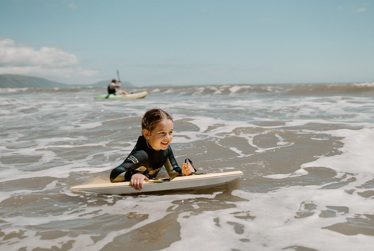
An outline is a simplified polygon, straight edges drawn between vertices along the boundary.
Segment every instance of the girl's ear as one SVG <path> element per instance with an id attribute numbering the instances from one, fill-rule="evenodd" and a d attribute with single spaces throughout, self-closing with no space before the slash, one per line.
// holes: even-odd
<path id="1" fill-rule="evenodd" d="M 145 129 L 143 129 L 142 132 L 143 136 L 147 139 L 149 139 L 150 135 L 150 134 L 149 130 Z"/>

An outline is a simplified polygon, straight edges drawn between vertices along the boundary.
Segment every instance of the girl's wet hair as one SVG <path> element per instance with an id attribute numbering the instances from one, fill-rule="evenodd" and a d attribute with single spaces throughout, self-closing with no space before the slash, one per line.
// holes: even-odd
<path id="1" fill-rule="evenodd" d="M 164 110 L 158 109 L 149 109 L 144 115 L 142 121 L 142 130 L 145 129 L 146 129 L 151 132 L 154 128 L 155 129 L 158 123 L 165 119 L 169 119 L 169 120 L 173 121 L 172 117 L 166 112 Z"/>

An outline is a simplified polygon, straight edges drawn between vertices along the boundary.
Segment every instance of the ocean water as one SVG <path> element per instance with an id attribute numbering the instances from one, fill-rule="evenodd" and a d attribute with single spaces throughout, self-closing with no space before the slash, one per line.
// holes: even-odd
<path id="1" fill-rule="evenodd" d="M 131 87 L 128 91 L 148 90 L 149 94 L 144 100 L 94 100 L 93 96 L 105 93 L 105 88 L 37 89 L 0 89 L 0 250 L 244 250 L 371 250 L 374 245 L 374 83 L 348 83 L 342 84 L 245 85 L 174 87 Z M 187 157 L 193 160 L 195 166 L 201 172 L 243 171 L 244 175 L 240 180 L 220 187 L 198 190 L 130 196 L 107 195 L 73 192 L 68 188 L 75 185 L 107 181 L 111 170 L 122 162 L 133 147 L 141 131 L 140 122 L 145 110 L 156 107 L 167 110 L 174 118 L 174 137 L 172 148 L 179 164 Z"/>

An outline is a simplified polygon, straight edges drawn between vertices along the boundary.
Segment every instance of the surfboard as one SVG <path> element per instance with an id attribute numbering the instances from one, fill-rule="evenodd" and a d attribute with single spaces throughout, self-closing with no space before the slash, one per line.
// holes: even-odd
<path id="1" fill-rule="evenodd" d="M 70 188 L 74 191 L 78 191 L 91 192 L 101 194 L 132 194 L 153 192 L 166 191 L 182 190 L 193 189 L 198 189 L 203 187 L 207 187 L 216 186 L 228 183 L 236 179 L 239 179 L 244 173 L 240 171 L 230 171 L 232 172 L 212 173 L 202 174 L 198 174 L 186 176 L 178 176 L 173 179 L 149 180 L 149 182 L 145 182 L 141 191 L 136 190 L 130 186 L 130 182 L 107 183 L 93 184 L 79 185 Z"/>
<path id="2" fill-rule="evenodd" d="M 136 99 L 145 98 L 147 95 L 148 94 L 147 91 L 141 91 L 143 92 L 132 93 L 124 95 L 118 94 L 116 95 L 112 94 L 108 96 L 108 94 L 104 94 L 93 97 L 96 99 L 126 99 L 124 100 L 132 99 Z"/>

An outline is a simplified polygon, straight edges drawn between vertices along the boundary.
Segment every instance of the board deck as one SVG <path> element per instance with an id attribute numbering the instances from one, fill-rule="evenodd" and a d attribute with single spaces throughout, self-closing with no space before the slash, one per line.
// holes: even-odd
<path id="1" fill-rule="evenodd" d="M 140 92 L 123 95 L 119 94 L 118 95 L 114 95 L 112 94 L 108 96 L 108 94 L 103 94 L 95 97 L 95 99 L 126 99 L 124 100 L 132 99 L 136 99 L 145 98 L 148 93 L 146 92 L 148 91 L 144 91 Z"/>
<path id="2" fill-rule="evenodd" d="M 92 192 L 102 194 L 131 194 L 151 192 L 166 191 L 178 190 L 185 189 L 196 189 L 209 186 L 215 186 L 224 184 L 232 181 L 239 178 L 244 174 L 240 171 L 230 171 L 232 172 L 213 173 L 203 174 L 199 174 L 187 176 L 178 176 L 173 179 L 169 181 L 165 180 L 150 180 L 149 182 L 145 182 L 141 191 L 136 190 L 130 186 L 130 182 L 107 183 L 93 184 L 79 185 L 70 188 L 74 191 L 79 191 Z"/>

